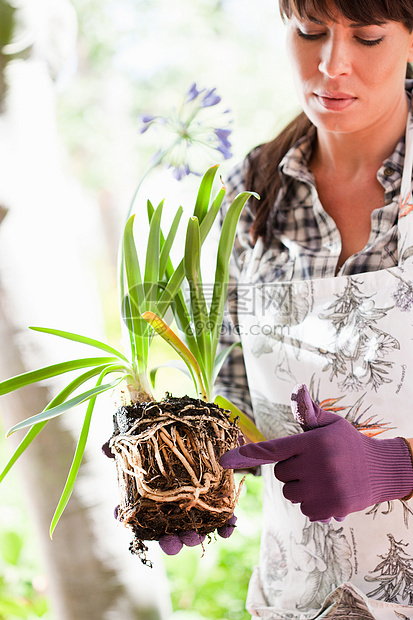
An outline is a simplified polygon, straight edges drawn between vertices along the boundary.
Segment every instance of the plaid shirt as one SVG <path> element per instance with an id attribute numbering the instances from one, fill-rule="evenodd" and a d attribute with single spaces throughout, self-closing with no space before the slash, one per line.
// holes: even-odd
<path id="1" fill-rule="evenodd" d="M 340 234 L 334 221 L 325 211 L 318 196 L 314 177 L 308 167 L 316 129 L 312 128 L 309 133 L 298 141 L 289 151 L 279 165 L 282 186 L 271 214 L 272 236 L 270 245 L 265 248 L 256 274 L 260 281 L 274 282 L 331 277 L 335 277 L 341 250 Z M 359 252 L 349 257 L 338 271 L 337 275 L 350 275 L 394 267 L 397 263 L 398 209 L 396 198 L 399 194 L 404 160 L 405 137 L 398 142 L 394 152 L 383 164 L 376 175 L 385 192 L 385 206 L 374 210 L 371 215 L 371 233 L 367 245 Z M 249 233 L 254 216 L 247 204 L 240 218 L 232 257 L 228 298 L 228 311 L 224 319 L 221 337 L 221 346 L 227 346 L 238 340 L 237 332 L 238 318 L 237 314 L 238 300 L 237 284 L 242 269 L 246 268 L 251 257 L 252 241 Z M 224 395 L 248 415 L 253 417 L 243 357 L 240 348 L 236 347 L 222 368 L 215 387 L 215 392 Z M 245 190 L 245 174 L 247 165 L 246 160 L 232 170 L 227 181 L 227 206 L 238 193 Z"/>

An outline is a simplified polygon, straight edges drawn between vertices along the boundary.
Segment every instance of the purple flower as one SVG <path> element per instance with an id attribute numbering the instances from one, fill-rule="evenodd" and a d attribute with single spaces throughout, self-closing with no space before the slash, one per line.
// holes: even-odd
<path id="1" fill-rule="evenodd" d="M 190 174 L 191 174 L 191 170 L 190 170 L 188 165 L 187 164 L 184 164 L 180 165 L 174 165 L 176 166 L 170 165 L 169 167 L 173 169 L 173 173 L 172 173 L 174 178 L 179 181 Z"/>
<path id="2" fill-rule="evenodd" d="M 229 135 L 231 134 L 231 130 L 230 129 L 226 129 L 218 128 L 220 129 L 215 129 L 215 133 L 221 142 L 225 147 L 230 148 L 231 144 L 228 139 Z"/>
<path id="3" fill-rule="evenodd" d="M 231 158 L 233 154 L 232 154 L 231 150 L 222 144 L 218 146 L 217 147 L 217 151 L 219 151 L 223 156 L 225 160 L 229 159 Z"/>
<path id="4" fill-rule="evenodd" d="M 158 118 L 158 116 L 147 114 L 143 114 L 140 118 L 141 122 L 145 124 L 153 122 L 154 120 Z"/>
<path id="5" fill-rule="evenodd" d="M 139 119 L 143 126 L 140 130 L 141 134 L 145 133 L 154 122 L 156 120 L 160 117 L 158 116 L 146 114 L 144 114 L 139 117 Z"/>
<path id="6" fill-rule="evenodd" d="M 203 89 L 200 91 L 199 92 L 196 86 L 196 83 L 194 82 L 188 92 L 186 100 L 188 102 L 190 102 L 197 98 L 202 91 L 203 93 Z"/>
<path id="7" fill-rule="evenodd" d="M 140 133 L 145 133 L 152 125 L 160 132 L 161 146 L 153 161 L 153 166 L 162 163 L 172 170 L 175 179 L 180 180 L 190 174 L 198 174 L 197 170 L 205 167 L 201 160 L 205 160 L 205 166 L 216 162 L 218 152 L 223 159 L 228 159 L 232 156 L 229 138 L 231 131 L 227 126 L 231 121 L 228 117 L 228 109 L 222 110 L 220 104 L 221 98 L 216 92 L 216 88 L 208 89 L 199 89 L 194 81 L 190 87 L 180 105 L 173 108 L 170 114 L 163 116 L 148 114 L 143 114 L 140 118 L 142 125 Z M 215 158 L 210 157 L 215 150 Z M 214 106 L 218 107 L 211 111 Z"/>
<path id="8" fill-rule="evenodd" d="M 219 142 L 218 143 L 217 149 L 224 157 L 224 159 L 228 159 L 232 157 L 231 147 L 231 143 L 228 139 L 228 137 L 231 133 L 231 129 L 225 129 L 220 128 L 213 130 Z"/>
<path id="9" fill-rule="evenodd" d="M 216 88 L 214 88 L 207 92 L 203 99 L 202 103 L 202 107 L 211 107 L 216 105 L 221 102 L 221 97 L 216 94 L 215 95 Z"/>

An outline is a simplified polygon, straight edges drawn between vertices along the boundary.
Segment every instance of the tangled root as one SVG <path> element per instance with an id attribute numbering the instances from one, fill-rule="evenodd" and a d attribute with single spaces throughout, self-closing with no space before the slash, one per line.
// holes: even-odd
<path id="1" fill-rule="evenodd" d="M 199 535 L 208 534 L 226 523 L 233 513 L 241 488 L 235 489 L 233 471 L 224 469 L 218 464 L 222 454 L 238 445 L 239 430 L 237 424 L 229 421 L 228 413 L 213 404 L 190 398 L 167 398 L 159 402 L 140 403 L 119 409 L 115 422 L 115 433 L 110 442 L 111 450 L 115 455 L 121 499 L 117 519 L 132 529 L 135 538 L 131 545 L 137 554 L 145 547 L 142 540 L 158 540 L 163 536 L 194 529 Z"/>

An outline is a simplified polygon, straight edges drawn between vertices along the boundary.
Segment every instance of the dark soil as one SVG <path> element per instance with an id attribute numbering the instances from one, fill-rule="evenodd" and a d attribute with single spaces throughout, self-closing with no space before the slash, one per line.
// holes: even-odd
<path id="1" fill-rule="evenodd" d="M 142 402 L 120 408 L 114 417 L 114 434 L 110 442 L 110 448 L 115 455 L 121 498 L 117 519 L 132 529 L 134 536 L 130 551 L 139 554 L 144 562 L 145 540 L 158 540 L 165 535 L 196 529 L 199 535 L 209 534 L 226 523 L 233 513 L 237 498 L 232 470 L 225 470 L 219 464 L 219 459 L 224 452 L 238 445 L 239 428 L 236 423 L 229 421 L 229 413 L 213 404 L 188 397 L 174 398 L 168 396 L 160 402 Z"/>

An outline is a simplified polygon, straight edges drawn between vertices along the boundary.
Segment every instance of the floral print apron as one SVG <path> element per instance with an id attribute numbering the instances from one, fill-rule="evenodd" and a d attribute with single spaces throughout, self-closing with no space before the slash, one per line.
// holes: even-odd
<path id="1" fill-rule="evenodd" d="M 301 431 L 292 416 L 289 403 L 291 391 L 296 382 L 306 383 L 313 398 L 324 408 L 342 415 L 361 432 L 380 439 L 398 436 L 413 437 L 413 200 L 412 196 L 413 122 L 410 114 L 406 132 L 406 154 L 401 190 L 399 217 L 398 266 L 391 269 L 331 278 L 281 283 L 263 282 L 258 275 L 263 246 L 258 242 L 246 260 L 239 284 L 242 289 L 242 305 L 238 307 L 241 340 L 256 422 L 267 440 Z M 246 607 L 252 615 L 268 619 L 350 618 L 368 620 L 413 619 L 413 503 L 400 500 L 380 504 L 350 515 L 342 522 L 312 523 L 301 513 L 300 508 L 284 499 L 281 484 L 274 477 L 272 464 L 261 467 L 264 478 L 263 527 L 259 566 L 253 571 Z"/>

